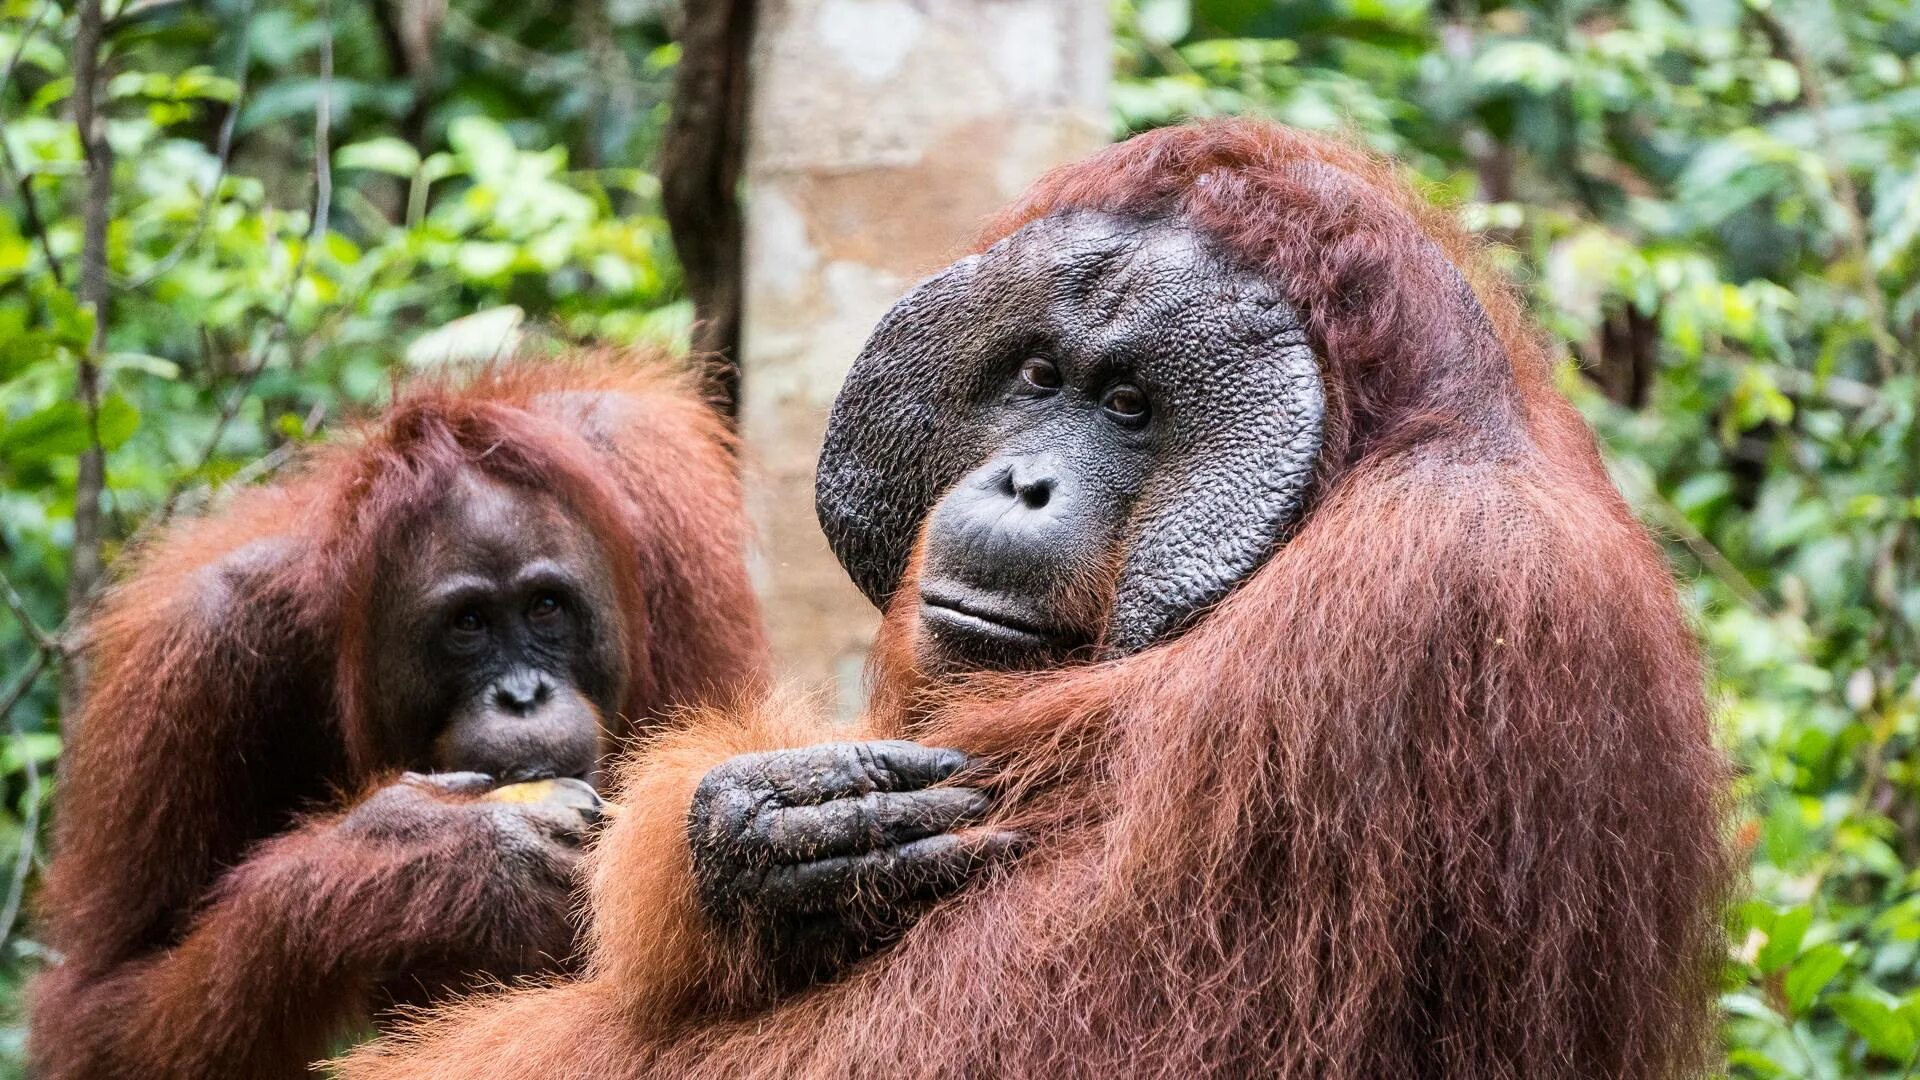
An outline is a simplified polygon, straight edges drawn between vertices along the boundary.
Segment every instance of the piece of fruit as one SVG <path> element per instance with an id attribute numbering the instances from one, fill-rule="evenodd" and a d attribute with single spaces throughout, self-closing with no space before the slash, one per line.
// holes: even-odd
<path id="1" fill-rule="evenodd" d="M 482 796 L 483 801 L 517 804 L 536 804 L 550 801 L 577 805 L 589 799 L 591 808 L 607 819 L 620 814 L 620 806 L 603 799 L 584 782 L 574 778 L 547 778 L 539 780 L 512 783 L 499 786 Z"/>

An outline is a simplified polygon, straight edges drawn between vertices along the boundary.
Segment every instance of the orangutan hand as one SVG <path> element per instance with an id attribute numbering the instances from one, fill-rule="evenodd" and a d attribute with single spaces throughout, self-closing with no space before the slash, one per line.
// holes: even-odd
<path id="1" fill-rule="evenodd" d="M 687 824 L 699 896 L 709 915 L 720 921 L 746 916 L 764 924 L 807 924 L 816 931 L 823 917 L 855 935 L 887 926 L 905 909 L 954 890 L 979 869 L 1018 850 L 1022 837 L 1011 831 L 963 827 L 981 819 L 991 806 L 990 796 L 980 788 L 945 783 L 971 763 L 963 752 L 895 740 L 838 743 L 736 756 L 709 771 L 695 791 Z"/>

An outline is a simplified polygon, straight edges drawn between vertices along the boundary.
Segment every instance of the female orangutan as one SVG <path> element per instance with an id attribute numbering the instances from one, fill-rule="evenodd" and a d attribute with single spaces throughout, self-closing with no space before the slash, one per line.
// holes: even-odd
<path id="1" fill-rule="evenodd" d="M 551 966 L 573 952 L 573 875 L 583 834 L 597 817 L 599 760 L 624 735 L 649 728 L 662 710 L 764 692 L 766 652 L 743 561 L 744 523 L 726 429 L 689 381 L 654 358 L 608 355 L 494 369 L 462 387 L 436 381 L 412 387 L 357 437 L 320 452 L 291 480 L 246 492 L 221 514 L 175 528 L 144 551 L 90 628 L 95 681 L 64 758 L 56 851 L 42 900 L 50 943 L 62 957 L 33 987 L 30 1051 L 41 1079 L 294 1077 L 383 1004 L 417 1001 L 475 974 L 507 976 Z M 554 778 L 537 801 L 502 802 L 495 783 Z"/>
<path id="2" fill-rule="evenodd" d="M 596 856 L 594 949 L 587 977 L 459 1006 L 347 1059 L 347 1077 L 969 1077 L 1660 1078 L 1693 1074 L 1706 1060 L 1728 861 L 1721 828 L 1728 768 L 1711 743 L 1697 658 L 1656 548 L 1607 482 L 1589 432 L 1550 386 L 1547 362 L 1506 287 L 1483 270 L 1466 238 L 1375 160 L 1338 144 L 1258 122 L 1226 121 L 1152 132 L 1050 175 L 990 231 L 987 246 L 918 287 L 884 319 L 841 391 L 818 473 L 821 522 L 848 572 L 888 614 L 862 740 L 791 707 L 714 714 L 660 738 L 625 771 L 627 805 Z"/>

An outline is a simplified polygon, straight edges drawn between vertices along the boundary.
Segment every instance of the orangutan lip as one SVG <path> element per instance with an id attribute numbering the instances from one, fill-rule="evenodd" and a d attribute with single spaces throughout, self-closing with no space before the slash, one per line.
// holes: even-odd
<path id="1" fill-rule="evenodd" d="M 946 591 L 922 588 L 922 618 L 968 633 L 1012 644 L 1031 646 L 1052 646 L 1062 644 L 1066 635 L 1043 628 L 1015 614 L 1001 610 L 972 597 L 960 597 Z"/>

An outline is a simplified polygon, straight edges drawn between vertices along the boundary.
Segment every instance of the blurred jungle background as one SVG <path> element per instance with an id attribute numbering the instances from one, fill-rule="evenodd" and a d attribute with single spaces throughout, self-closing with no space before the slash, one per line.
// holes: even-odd
<path id="1" fill-rule="evenodd" d="M 1920 1076 L 1920 240 L 1920 6 L 1905 0 L 1300 0 L 1058 0 L 1093 9 L 1098 140 L 1202 115 L 1245 112 L 1348 133 L 1409 163 L 1499 248 L 1563 351 L 1563 384 L 1600 432 L 1618 483 L 1667 545 L 1711 658 L 1723 737 L 1745 770 L 1739 840 L 1751 861 L 1750 890 L 1731 920 L 1724 1031 L 1730 1075 L 1844 1078 Z M 740 49 L 739 3 L 597 0 L 555 5 L 462 0 L 0 0 L 0 845 L 0 1076 L 19 1072 L 19 986 L 47 956 L 30 920 L 66 710 L 78 699 L 74 626 L 120 554 L 159 522 L 270 473 L 299 445 L 386 392 L 395 373 L 527 342 L 693 340 L 696 296 L 729 289 L 740 84 L 726 69 L 687 71 L 691 49 Z M 924 6 L 897 0 L 843 0 L 808 17 L 848 19 L 867 73 L 889 71 L 872 50 Z M 806 35 L 788 35 L 767 62 L 804 75 L 827 63 Z M 751 101 L 790 120 L 803 97 L 771 77 Z M 723 319 L 698 344 L 732 350 L 739 331 Z M 740 371 L 751 429 L 756 369 L 751 346 Z M 662 175 L 661 146 L 679 138 L 678 178 Z M 763 34 L 793 22 L 762 10 Z M 975 47 L 1019 51 L 1013 34 Z"/>

